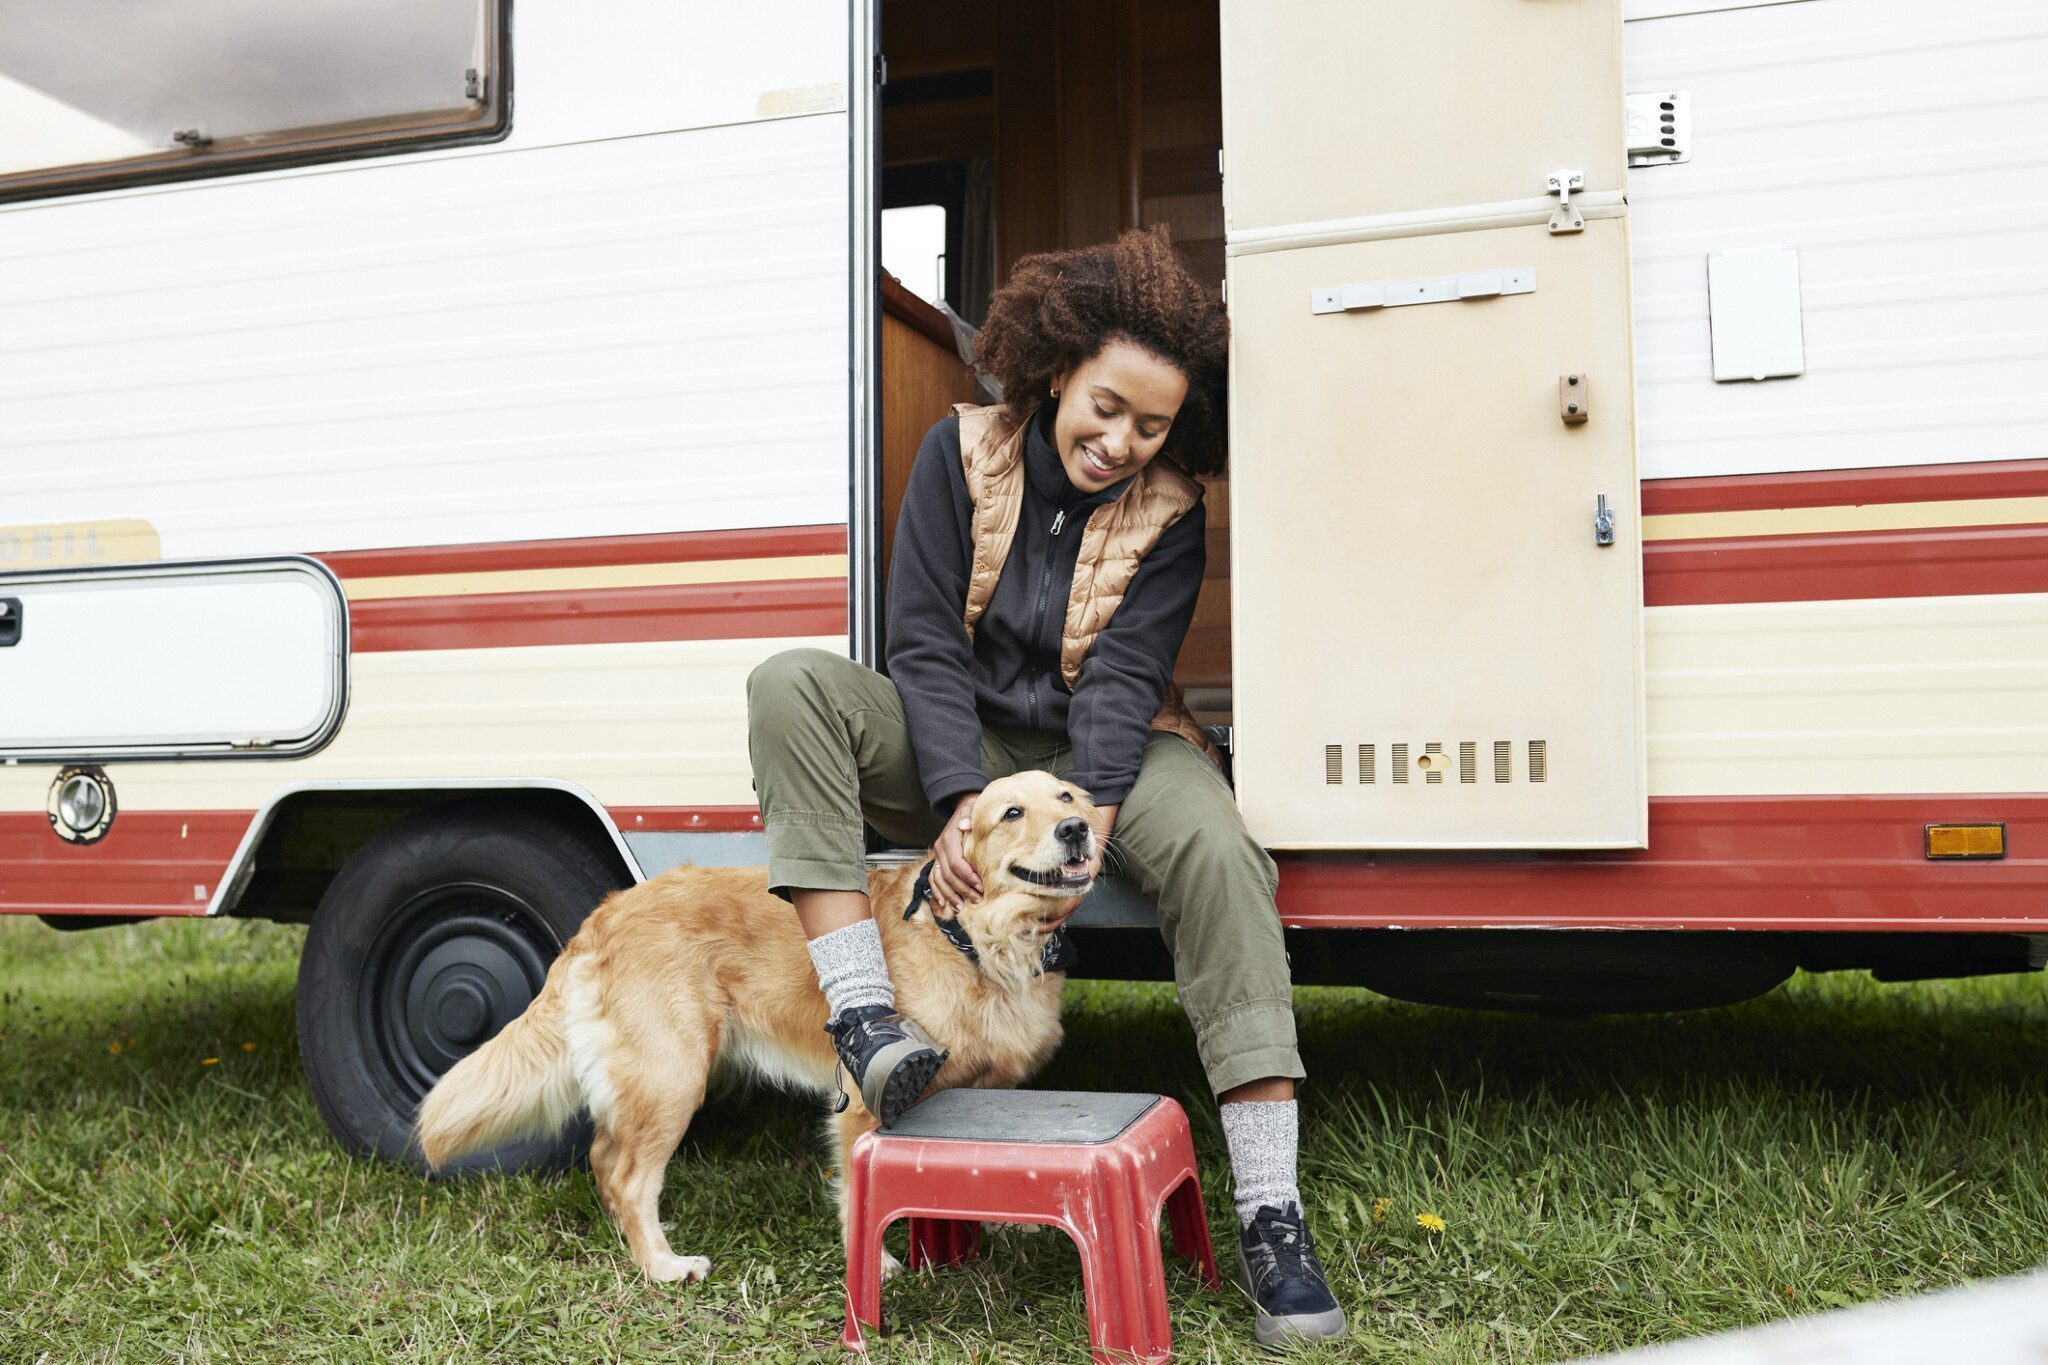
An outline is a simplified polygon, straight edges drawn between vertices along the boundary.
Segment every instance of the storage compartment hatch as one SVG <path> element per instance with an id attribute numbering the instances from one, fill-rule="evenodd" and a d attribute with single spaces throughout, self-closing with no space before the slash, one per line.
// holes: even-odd
<path id="1" fill-rule="evenodd" d="M 219 756 L 287 757 L 309 753 L 325 745 L 341 724 L 347 698 L 347 609 L 340 583 L 316 560 L 289 558 L 134 565 L 43 574 L 0 575 L 0 599 L 10 603 L 14 626 L 0 650 L 0 758 L 62 762 Z"/>

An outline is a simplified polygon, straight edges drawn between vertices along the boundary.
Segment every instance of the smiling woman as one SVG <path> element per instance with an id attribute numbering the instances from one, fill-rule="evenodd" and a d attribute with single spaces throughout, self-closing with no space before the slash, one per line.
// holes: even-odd
<path id="1" fill-rule="evenodd" d="M 314 0 L 282 6 L 258 0 L 180 0 L 139 7 L 110 0 L 0 0 L 0 127 L 0 197 L 99 187 L 118 180 L 179 178 L 284 161 L 315 160 L 494 131 L 501 120 L 501 0 Z"/>

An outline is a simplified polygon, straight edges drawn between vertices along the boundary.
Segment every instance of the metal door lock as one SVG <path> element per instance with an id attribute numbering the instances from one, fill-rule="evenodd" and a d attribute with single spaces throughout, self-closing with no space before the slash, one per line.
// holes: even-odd
<path id="1" fill-rule="evenodd" d="M 1547 193 L 1559 197 L 1559 204 L 1552 212 L 1548 221 L 1548 230 L 1553 234 L 1581 232 L 1586 224 L 1582 214 L 1570 201 L 1571 192 L 1584 190 L 1585 183 L 1583 172 L 1560 168 L 1549 175 L 1547 183 Z"/>
<path id="2" fill-rule="evenodd" d="M 1613 510 L 1608 506 L 1605 493 L 1598 495 L 1594 524 L 1596 545 L 1603 546 L 1611 546 L 1615 542 Z"/>

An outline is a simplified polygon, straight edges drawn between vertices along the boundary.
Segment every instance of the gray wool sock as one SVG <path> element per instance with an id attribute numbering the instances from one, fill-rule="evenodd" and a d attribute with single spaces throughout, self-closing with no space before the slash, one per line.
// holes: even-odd
<path id="1" fill-rule="evenodd" d="M 1281 1207 L 1290 1202 L 1300 1205 L 1297 1171 L 1298 1129 L 1297 1101 L 1248 1101 L 1221 1104 L 1220 1112 L 1234 1175 L 1234 1202 L 1241 1227 L 1248 1226 L 1259 1207 L 1266 1205 Z"/>
<path id="2" fill-rule="evenodd" d="M 809 941 L 807 947 L 826 996 L 832 1020 L 850 1008 L 877 1004 L 893 1008 L 894 994 L 874 919 L 866 919 Z"/>

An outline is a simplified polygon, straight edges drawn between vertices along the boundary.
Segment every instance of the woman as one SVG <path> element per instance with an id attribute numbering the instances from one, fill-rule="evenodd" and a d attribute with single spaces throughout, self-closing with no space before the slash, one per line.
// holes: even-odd
<path id="1" fill-rule="evenodd" d="M 1228 324 L 1157 230 L 1128 232 L 1112 244 L 1025 258 L 993 300 L 978 343 L 978 366 L 1001 383 L 1008 405 L 958 411 L 926 435 L 905 489 L 889 582 L 888 678 L 825 651 L 794 650 L 766 661 L 748 681 L 751 754 L 769 847 L 771 887 L 791 900 L 803 924 L 833 1016 L 829 1029 L 868 1106 L 886 1126 L 915 1101 L 946 1055 L 893 1009 L 893 996 L 864 887 L 862 817 L 896 841 L 932 845 L 931 894 L 940 911 L 981 891 L 960 850 L 970 805 L 988 780 L 1028 767 L 1056 771 L 1092 793 L 1121 871 L 1157 902 L 1182 1001 L 1220 1107 L 1235 1178 L 1241 1257 L 1258 1303 L 1256 1334 L 1266 1344 L 1341 1335 L 1345 1326 L 1304 1228 L 1296 1179 L 1295 1082 L 1302 1078 L 1272 860 L 1248 835 L 1211 749 L 1170 685 L 1173 666 L 1193 614 L 1206 560 L 1200 486 L 1184 472 L 1215 473 L 1223 467 Z"/>

